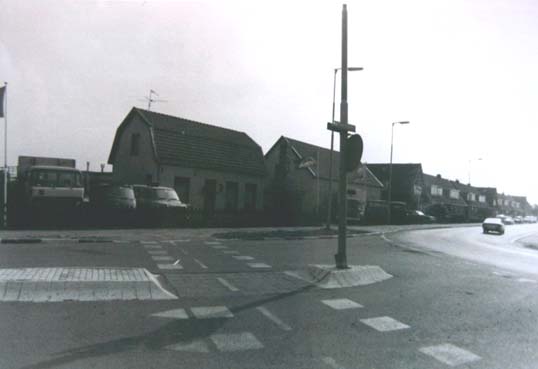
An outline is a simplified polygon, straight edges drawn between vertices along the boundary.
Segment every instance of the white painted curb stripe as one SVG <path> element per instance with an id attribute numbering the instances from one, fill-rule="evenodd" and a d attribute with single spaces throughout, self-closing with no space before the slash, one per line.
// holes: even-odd
<path id="1" fill-rule="evenodd" d="M 287 331 L 291 331 L 292 329 L 291 327 L 286 324 L 276 316 L 269 311 L 269 310 L 262 306 L 255 308 L 266 317 L 273 322 L 280 328 L 283 330 Z"/>
<path id="2" fill-rule="evenodd" d="M 200 266 L 200 267 L 204 269 L 208 269 L 208 267 L 199 260 L 195 258 L 192 259 Z"/>
<path id="3" fill-rule="evenodd" d="M 219 277 L 217 277 L 217 279 L 220 283 L 231 291 L 235 292 L 239 291 L 239 289 L 233 285 L 223 278 Z"/>

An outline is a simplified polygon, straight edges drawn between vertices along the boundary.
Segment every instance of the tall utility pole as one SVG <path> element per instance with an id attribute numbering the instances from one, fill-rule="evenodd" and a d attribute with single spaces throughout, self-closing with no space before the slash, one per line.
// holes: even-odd
<path id="1" fill-rule="evenodd" d="M 342 64 L 341 69 L 342 73 L 341 86 L 340 122 L 336 123 L 329 122 L 326 129 L 340 133 L 339 184 L 339 207 L 338 246 L 338 250 L 335 256 L 336 267 L 339 269 L 347 269 L 346 240 L 347 212 L 347 172 L 353 170 L 354 166 L 359 163 L 362 152 L 362 140 L 359 135 L 355 135 L 357 139 L 352 140 L 351 145 L 353 149 L 352 158 L 348 158 L 347 148 L 348 132 L 355 132 L 355 126 L 348 124 L 347 85 L 347 9 L 344 3 L 342 15 Z"/>
<path id="2" fill-rule="evenodd" d="M 347 131 L 343 130 L 340 133 L 340 149 L 339 172 L 340 177 L 339 182 L 339 215 L 338 238 L 338 252 L 335 256 L 336 266 L 339 270 L 348 268 L 347 264 L 346 245 L 347 208 L 347 174 L 345 158 L 346 151 Z M 347 84 L 347 74 L 348 70 L 347 65 L 347 7 L 344 3 L 342 13 L 342 54 L 341 77 L 341 92 L 340 115 L 340 123 L 345 127 L 348 123 Z"/>

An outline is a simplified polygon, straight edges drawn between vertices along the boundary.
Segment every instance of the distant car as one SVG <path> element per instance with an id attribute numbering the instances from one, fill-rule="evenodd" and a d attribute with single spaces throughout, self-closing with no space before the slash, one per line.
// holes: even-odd
<path id="1" fill-rule="evenodd" d="M 505 228 L 502 220 L 498 218 L 488 218 L 483 221 L 482 225 L 483 233 L 496 232 L 502 235 L 505 231 Z"/>
<path id="2" fill-rule="evenodd" d="M 523 217 L 521 216 L 518 216 L 514 217 L 514 222 L 517 224 L 522 224 L 523 222 Z"/>
<path id="3" fill-rule="evenodd" d="M 524 217 L 523 220 L 526 223 L 536 223 L 537 220 L 535 216 L 528 215 Z"/>
<path id="4" fill-rule="evenodd" d="M 505 225 L 513 225 L 515 223 L 514 219 L 510 216 L 505 216 L 502 220 Z"/>
<path id="5" fill-rule="evenodd" d="M 426 224 L 435 223 L 437 219 L 433 216 L 425 214 L 421 211 L 417 210 L 413 210 L 413 211 L 408 212 L 406 218 L 408 223 L 417 224 Z"/>
<path id="6" fill-rule="evenodd" d="M 102 209 L 136 209 L 136 198 L 132 187 L 123 185 L 101 185 L 91 189 L 90 201 L 91 207 Z"/>
<path id="7" fill-rule="evenodd" d="M 137 202 L 137 208 L 142 209 L 176 208 L 182 208 L 186 209 L 187 205 L 180 200 L 176 192 L 173 188 L 141 185 L 133 185 L 135 195 Z"/>

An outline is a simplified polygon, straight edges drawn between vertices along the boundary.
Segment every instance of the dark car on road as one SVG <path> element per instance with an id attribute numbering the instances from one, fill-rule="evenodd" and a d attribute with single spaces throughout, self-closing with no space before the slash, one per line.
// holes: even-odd
<path id="1" fill-rule="evenodd" d="M 412 210 L 414 211 L 409 211 L 406 216 L 406 223 L 415 224 L 429 224 L 434 223 L 436 222 L 436 218 L 434 216 L 428 215 L 418 210 Z"/>

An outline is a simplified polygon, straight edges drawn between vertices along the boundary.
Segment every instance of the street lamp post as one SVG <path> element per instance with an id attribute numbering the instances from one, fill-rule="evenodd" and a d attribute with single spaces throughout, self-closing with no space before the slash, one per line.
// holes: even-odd
<path id="1" fill-rule="evenodd" d="M 334 136 L 334 131 L 331 131 L 331 146 L 330 150 L 329 171 L 329 189 L 328 191 L 329 195 L 327 217 L 327 221 L 326 228 L 330 229 L 331 224 L 332 202 L 332 172 L 333 158 Z M 342 68 L 334 68 L 333 89 L 332 112 L 332 121 L 333 125 L 335 122 L 335 102 L 336 82 L 337 72 Z M 361 67 L 348 67 L 347 70 L 350 71 L 360 71 L 364 69 Z"/>
<path id="2" fill-rule="evenodd" d="M 388 193 L 388 222 L 389 226 L 392 223 L 391 214 L 392 189 L 392 169 L 393 147 L 393 138 L 394 126 L 397 124 L 408 124 L 411 122 L 407 121 L 400 121 L 398 122 L 394 122 L 392 123 L 391 134 L 391 144 L 390 157 L 389 172 Z"/>

